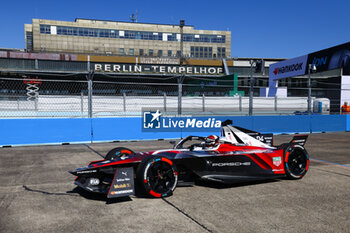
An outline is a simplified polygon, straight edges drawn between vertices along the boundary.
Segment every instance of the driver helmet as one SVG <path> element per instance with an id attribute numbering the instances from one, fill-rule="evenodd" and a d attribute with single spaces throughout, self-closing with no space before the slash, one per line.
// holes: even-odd
<path id="1" fill-rule="evenodd" d="M 215 135 L 211 135 L 207 137 L 206 140 L 206 147 L 214 147 L 218 145 L 219 141 L 219 137 Z"/>

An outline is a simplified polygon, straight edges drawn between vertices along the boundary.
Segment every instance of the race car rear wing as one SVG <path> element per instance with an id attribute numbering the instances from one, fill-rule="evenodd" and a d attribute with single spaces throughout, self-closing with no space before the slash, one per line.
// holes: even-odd
<path id="1" fill-rule="evenodd" d="M 293 139 L 291 140 L 290 144 L 297 144 L 303 146 L 304 146 L 308 137 L 308 135 L 294 135 Z"/>

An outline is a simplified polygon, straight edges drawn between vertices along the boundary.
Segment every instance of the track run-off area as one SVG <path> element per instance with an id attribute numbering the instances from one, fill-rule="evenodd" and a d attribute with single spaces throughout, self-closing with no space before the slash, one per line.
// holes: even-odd
<path id="1" fill-rule="evenodd" d="M 209 184 L 201 182 L 194 186 L 177 188 L 171 198 L 159 199 L 136 196 L 107 202 L 105 198 L 98 195 L 93 195 L 79 190 L 73 183 L 74 177 L 67 171 L 87 165 L 91 160 L 98 160 L 112 148 L 121 146 L 130 148 L 136 152 L 169 148 L 173 146 L 167 141 L 150 141 L 106 143 L 0 148 L 0 232 L 201 232 L 349 232 L 350 226 L 350 132 L 345 132 L 311 134 L 305 146 L 310 156 L 310 168 L 303 180 L 278 180 L 230 185 Z M 293 135 L 277 135 L 274 140 L 276 145 L 290 140 Z"/>

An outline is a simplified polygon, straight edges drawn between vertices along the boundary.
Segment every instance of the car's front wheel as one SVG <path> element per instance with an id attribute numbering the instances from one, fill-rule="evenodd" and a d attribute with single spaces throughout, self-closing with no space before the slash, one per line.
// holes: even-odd
<path id="1" fill-rule="evenodd" d="M 176 167 L 174 163 L 170 160 L 164 157 L 158 156 L 148 156 L 142 161 L 138 167 L 137 172 L 137 180 L 139 184 L 144 190 L 148 195 L 155 197 L 162 197 L 171 196 L 177 185 L 178 175 Z"/>

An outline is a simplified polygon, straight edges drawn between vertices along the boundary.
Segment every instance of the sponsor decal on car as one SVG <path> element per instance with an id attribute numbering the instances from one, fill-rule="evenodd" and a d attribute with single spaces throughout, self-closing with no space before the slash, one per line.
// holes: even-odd
<path id="1" fill-rule="evenodd" d="M 117 197 L 126 196 L 133 194 L 134 194 L 134 181 L 133 176 L 134 178 L 133 168 L 131 167 L 127 167 L 123 168 L 117 168 L 112 184 L 109 189 L 107 197 L 109 198 L 113 198 Z"/>
<path id="2" fill-rule="evenodd" d="M 250 166 L 251 164 L 251 162 L 229 162 L 225 163 L 212 163 L 212 167 L 217 167 L 232 166 L 232 167 L 235 166 Z"/>
<path id="3" fill-rule="evenodd" d="M 281 157 L 273 157 L 273 164 L 278 167 L 282 164 L 282 162 Z"/>
<path id="4" fill-rule="evenodd" d="M 95 173 L 98 171 L 96 170 L 86 170 L 84 171 L 77 171 L 77 174 L 82 174 Z"/>

